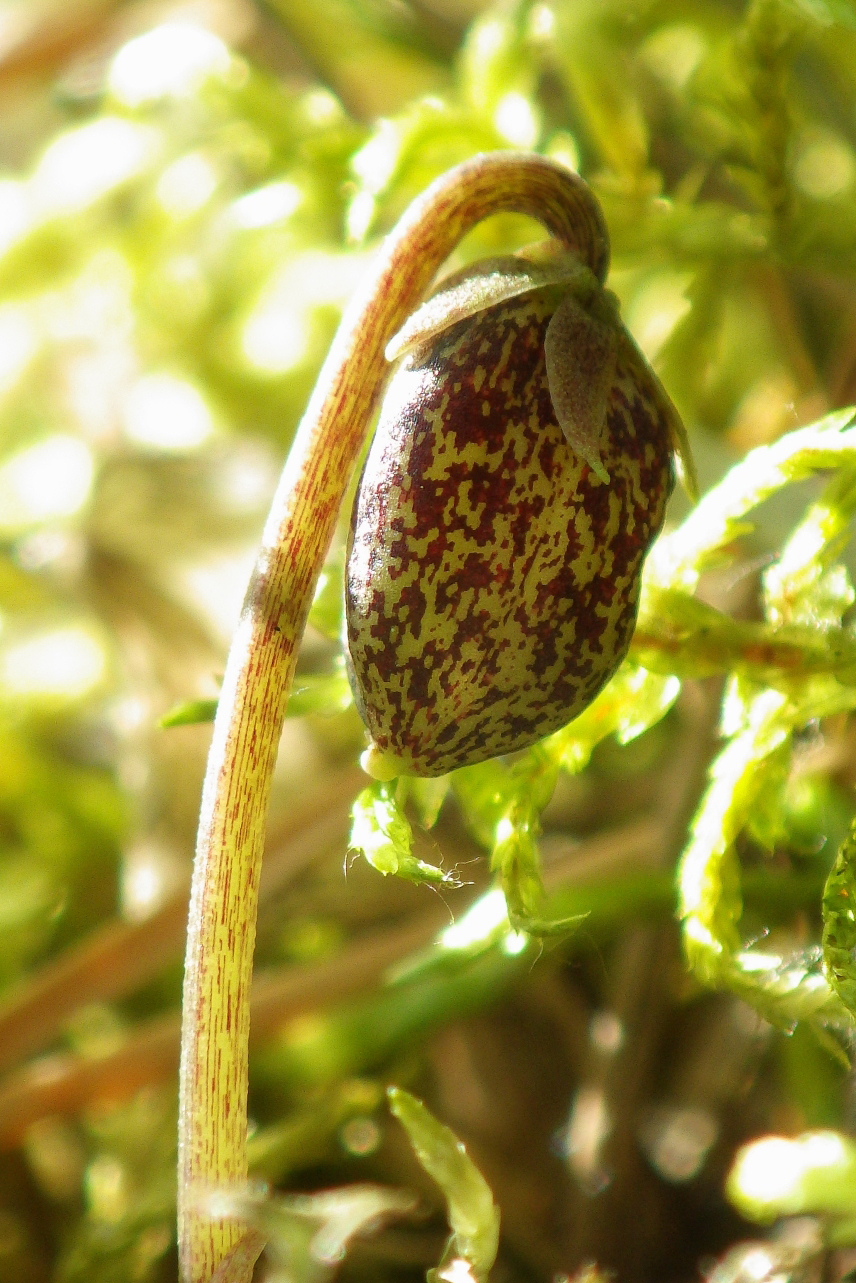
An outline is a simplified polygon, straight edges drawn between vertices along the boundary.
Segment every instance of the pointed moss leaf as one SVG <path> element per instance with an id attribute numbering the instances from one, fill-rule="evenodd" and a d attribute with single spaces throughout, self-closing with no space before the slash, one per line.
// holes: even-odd
<path id="1" fill-rule="evenodd" d="M 844 615 L 854 601 L 854 591 L 845 567 L 836 563 L 851 535 L 850 525 L 856 509 L 856 467 L 852 463 L 835 477 L 820 500 L 812 504 L 786 543 L 778 559 L 765 573 L 763 585 L 767 617 L 775 624 L 792 623 L 827 629 L 840 626 Z"/>
<path id="2" fill-rule="evenodd" d="M 679 868 L 679 915 L 682 919 L 687 958 L 703 984 L 732 990 L 752 1004 L 770 1022 L 788 1029 L 802 1019 L 817 1019 L 844 1029 L 852 1023 L 849 1013 L 824 976 L 818 948 L 784 957 L 754 949 L 742 950 L 738 927 L 742 909 L 739 862 L 734 841 L 746 825 L 766 783 L 780 778 L 780 763 L 766 776 L 767 758 L 780 754 L 790 756 L 793 724 L 804 724 L 797 708 L 781 693 L 769 689 L 753 695 L 733 681 L 726 703 L 724 726 L 732 736 L 711 767 L 709 785 L 691 828 L 691 836 Z"/>
<path id="3" fill-rule="evenodd" d="M 686 427 L 664 384 L 627 331 L 619 331 L 619 342 L 622 355 L 642 387 L 648 387 L 666 417 L 678 475 L 688 497 L 694 505 L 698 502 L 700 490 L 696 464 Z"/>
<path id="4" fill-rule="evenodd" d="M 792 1139 L 770 1135 L 753 1142 L 739 1150 L 726 1183 L 726 1196 L 745 1218 L 763 1224 L 768 1224 L 784 1216 L 818 1215 L 835 1220 L 841 1218 L 852 1222 L 856 1217 L 856 1142 L 834 1131 L 812 1131 Z"/>
<path id="5" fill-rule="evenodd" d="M 311 674 L 297 677 L 287 707 L 286 716 L 293 717 L 311 714 L 331 715 L 343 711 L 353 704 L 353 696 L 345 669 L 344 662 L 340 660 L 331 674 Z"/>
<path id="6" fill-rule="evenodd" d="M 823 898 L 823 948 L 825 971 L 831 985 L 848 1009 L 856 1016 L 856 823 L 841 845 L 827 881 Z"/>
<path id="7" fill-rule="evenodd" d="M 768 690 L 757 696 L 747 711 L 747 726 L 732 738 L 711 766 L 709 785 L 692 825 L 690 841 L 682 859 L 679 872 L 680 908 L 688 956 L 706 982 L 716 984 L 720 961 L 739 947 L 737 924 L 742 910 L 737 859 L 733 844 L 755 799 L 758 787 L 757 765 L 785 741 L 789 730 L 781 715 L 786 703 L 784 695 Z"/>
<path id="8" fill-rule="evenodd" d="M 297 677 L 286 711 L 288 717 L 302 716 L 313 713 L 330 715 L 347 709 L 354 701 L 343 663 L 341 660 L 331 674 L 311 674 Z M 216 718 L 218 699 L 205 699 L 185 702 L 176 706 L 161 718 L 158 724 L 163 728 L 211 722 Z"/>
<path id="9" fill-rule="evenodd" d="M 335 547 L 335 551 L 330 554 L 321 572 L 307 622 L 323 635 L 333 641 L 338 641 L 342 634 L 344 599 L 344 547 Z"/>
<path id="10" fill-rule="evenodd" d="M 823 594 L 823 603 L 813 599 L 811 623 L 773 624 L 738 621 L 681 590 L 652 590 L 646 595 L 645 612 L 641 615 L 632 646 L 633 658 L 645 664 L 649 669 L 682 678 L 699 678 L 733 671 L 758 683 L 767 683 L 791 694 L 808 676 L 828 674 L 848 683 L 856 682 L 856 638 L 834 620 L 846 609 L 850 585 L 843 567 L 835 567 L 816 580 L 814 588 Z M 823 623 L 818 618 L 818 612 L 824 613 Z"/>
<path id="11" fill-rule="evenodd" d="M 756 766 L 754 784 L 756 791 L 755 801 L 748 811 L 746 829 L 758 845 L 771 852 L 789 837 L 785 813 L 785 803 L 792 760 L 791 742 L 788 736 Z"/>
<path id="12" fill-rule="evenodd" d="M 541 813 L 553 794 L 560 765 L 543 745 L 537 745 L 510 765 L 508 774 L 511 785 L 506 804 L 496 822 L 491 859 L 491 868 L 499 873 L 512 927 L 530 934 L 560 934 L 577 925 L 576 920 L 551 921 L 544 916 L 545 899 L 538 842 Z"/>
<path id="13" fill-rule="evenodd" d="M 492 868 L 500 872 L 511 923 L 515 928 L 524 929 L 518 925 L 525 921 L 536 921 L 545 899 L 540 858 L 532 829 L 534 817 L 525 817 L 511 812 L 499 826 L 491 860 Z"/>
<path id="14" fill-rule="evenodd" d="M 784 956 L 753 949 L 724 957 L 720 964 L 718 986 L 732 991 L 751 1005 L 772 1025 L 790 1033 L 800 1021 L 815 1021 L 817 1028 L 837 1029 L 846 1040 L 852 1027 L 852 1020 L 846 1009 L 831 989 L 822 972 L 820 949 L 813 947 Z"/>
<path id="15" fill-rule="evenodd" d="M 426 829 L 431 829 L 435 824 L 451 786 L 449 775 L 434 778 L 407 777 L 408 796 L 415 811 L 419 822 Z"/>
<path id="16" fill-rule="evenodd" d="M 620 744 L 629 744 L 659 722 L 666 715 L 676 702 L 681 690 L 681 680 L 673 673 L 666 676 L 648 671 L 637 665 L 634 672 L 629 664 L 625 687 L 632 697 L 620 705 L 616 721 L 615 734 Z"/>
<path id="17" fill-rule="evenodd" d="M 458 886 L 459 880 L 454 872 L 447 872 L 416 857 L 412 854 L 413 835 L 410 823 L 397 804 L 394 787 L 377 781 L 358 795 L 353 805 L 350 847 L 361 853 L 374 868 L 385 875 L 394 874 L 415 883 L 430 883 Z"/>
<path id="18" fill-rule="evenodd" d="M 533 824 L 536 833 L 538 817 L 553 791 L 557 768 L 542 744 L 522 753 L 513 761 L 495 759 L 456 771 L 451 778 L 457 800 L 469 828 L 480 843 L 492 851 L 492 868 L 501 872 L 515 860 L 515 845 L 523 830 Z M 507 860 L 503 852 L 508 842 Z M 522 863 L 532 864 L 527 856 Z"/>
<path id="19" fill-rule="evenodd" d="M 376 783 L 361 792 L 355 800 L 352 814 L 351 847 L 361 852 L 373 867 L 383 874 L 398 873 L 401 865 L 412 858 L 412 829 L 406 817 L 399 811 L 394 795 L 386 783 Z"/>
<path id="20" fill-rule="evenodd" d="M 497 826 L 509 803 L 514 789 L 514 783 L 506 764 L 497 758 L 452 772 L 451 781 L 453 790 L 468 827 L 478 841 L 486 848 L 490 848 L 493 844 Z"/>
<path id="21" fill-rule="evenodd" d="M 826 980 L 815 951 L 787 958 L 740 946 L 739 924 L 742 908 L 736 839 L 743 830 L 768 849 L 788 839 L 787 792 L 794 729 L 855 705 L 856 651 L 843 621 L 854 600 L 853 587 L 840 559 L 856 507 L 856 436 L 848 410 L 751 453 L 703 501 L 677 532 L 663 540 L 655 551 L 644 593 L 634 653 L 653 668 L 673 669 L 681 676 L 700 676 L 717 671 L 732 673 L 723 708 L 722 730 L 729 740 L 711 768 L 710 784 L 695 819 L 680 870 L 680 906 L 688 958 L 702 980 L 740 993 L 771 1021 L 785 1025 L 813 1016 L 840 1025 L 847 1023 L 847 999 L 854 996 L 849 978 L 847 876 L 844 857 L 840 857 L 826 893 Z M 700 574 L 745 527 L 745 514 L 777 489 L 822 467 L 839 469 L 821 499 L 811 505 L 763 581 L 768 624 L 735 622 L 691 596 Z"/>
<path id="22" fill-rule="evenodd" d="M 856 429 L 851 427 L 854 413 L 851 408 L 831 414 L 816 424 L 787 434 L 771 445 L 755 449 L 729 471 L 724 479 L 706 494 L 687 519 L 673 532 L 659 540 L 648 559 L 643 584 L 643 594 L 647 584 L 693 591 L 703 570 L 721 560 L 725 547 L 749 528 L 745 519 L 753 508 L 789 483 L 801 479 L 821 469 L 837 467 L 843 463 L 856 467 Z"/>
<path id="23" fill-rule="evenodd" d="M 832 567 L 816 579 L 810 594 L 806 594 L 805 604 L 806 622 L 817 627 L 829 628 L 840 626 L 843 617 L 856 600 L 856 594 L 847 567 L 839 564 Z"/>
<path id="24" fill-rule="evenodd" d="M 524 913 L 516 913 L 510 912 L 510 922 L 513 929 L 523 937 L 533 937 L 538 940 L 554 937 L 558 939 L 566 939 L 575 933 L 588 917 L 588 913 L 553 919 L 535 916 Z"/>
<path id="25" fill-rule="evenodd" d="M 681 685 L 679 678 L 672 673 L 665 674 L 650 672 L 630 658 L 624 662 L 610 682 L 581 715 L 544 741 L 544 751 L 565 770 L 575 774 L 584 769 L 598 743 L 613 734 L 624 744 L 629 743 L 662 719 L 677 699 Z"/>
<path id="26" fill-rule="evenodd" d="M 429 1281 L 442 1275 L 443 1268 L 458 1257 L 467 1263 L 477 1283 L 484 1283 L 495 1260 L 499 1241 L 500 1216 L 487 1182 L 453 1132 L 435 1118 L 421 1101 L 401 1089 L 393 1087 L 389 1089 L 390 1110 L 406 1130 L 420 1164 L 440 1187 L 446 1199 L 449 1223 L 452 1233 L 439 1270 L 429 1272 Z"/>
<path id="27" fill-rule="evenodd" d="M 566 936 L 574 932 L 587 915 L 583 914 L 553 919 L 543 915 L 546 899 L 541 872 L 541 860 L 535 835 L 538 830 L 537 817 L 534 812 L 526 819 L 516 816 L 516 822 L 509 817 L 506 823 L 500 825 L 498 839 L 492 854 L 491 866 L 500 872 L 510 925 L 516 931 L 533 937 Z"/>
<path id="28" fill-rule="evenodd" d="M 158 725 L 162 728 L 213 722 L 216 715 L 218 704 L 218 699 L 203 699 L 180 703 L 159 719 Z"/>
<path id="29" fill-rule="evenodd" d="M 601 459 L 606 429 L 606 413 L 613 384 L 619 347 L 617 326 L 591 313 L 569 292 L 551 318 L 544 340 L 544 351 L 551 401 L 562 432 L 574 452 L 587 462 L 590 468 L 605 484 L 609 485 L 609 475 Z"/>

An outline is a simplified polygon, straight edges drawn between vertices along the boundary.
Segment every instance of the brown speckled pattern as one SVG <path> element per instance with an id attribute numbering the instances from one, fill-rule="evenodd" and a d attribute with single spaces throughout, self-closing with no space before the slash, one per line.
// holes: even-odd
<path id="1" fill-rule="evenodd" d="M 450 327 L 427 351 L 408 357 L 391 381 L 354 505 L 346 584 L 348 640 L 358 704 L 377 748 L 398 754 L 409 773 L 432 776 L 530 745 L 576 716 L 609 679 L 626 653 L 635 623 L 642 560 L 661 525 L 673 480 L 669 428 L 649 389 L 621 356 L 608 411 L 608 442 L 602 455 L 611 483 L 604 486 L 569 448 L 553 415 L 543 356 L 544 333 L 556 303 L 536 294 L 495 306 Z"/>

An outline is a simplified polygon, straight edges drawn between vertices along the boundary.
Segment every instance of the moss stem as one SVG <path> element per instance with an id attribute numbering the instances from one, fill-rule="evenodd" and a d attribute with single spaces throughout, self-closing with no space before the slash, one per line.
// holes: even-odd
<path id="1" fill-rule="evenodd" d="M 410 207 L 382 247 L 372 272 L 346 313 L 300 425 L 269 515 L 259 556 L 227 664 L 204 786 L 188 923 L 180 1079 L 179 1150 L 179 1236 L 181 1271 L 185 1283 L 209 1283 L 247 1231 L 236 1223 L 212 1221 L 205 1209 L 206 1193 L 246 1181 L 249 996 L 261 860 L 271 778 L 299 645 L 320 570 L 333 534 L 338 513 L 386 376 L 385 345 L 420 301 L 442 263 L 468 230 L 490 214 L 509 210 L 534 216 L 603 279 L 608 264 L 608 241 L 599 208 L 583 182 L 564 168 L 532 154 L 506 152 L 481 155 L 442 176 Z M 229 1270 L 229 1283 L 246 1283 L 252 1270 L 246 1259 Z"/>

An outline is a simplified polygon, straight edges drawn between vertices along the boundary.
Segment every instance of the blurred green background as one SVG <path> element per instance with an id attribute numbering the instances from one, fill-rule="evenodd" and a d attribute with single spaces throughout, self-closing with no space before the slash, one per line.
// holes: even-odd
<path id="1" fill-rule="evenodd" d="M 154 1283 L 174 1279 L 175 1064 L 184 907 L 209 726 L 159 724 L 176 705 L 213 699 L 278 471 L 343 307 L 383 234 L 428 181 L 478 150 L 533 147 L 582 172 L 602 200 L 614 245 L 610 288 L 688 423 L 704 489 L 743 455 L 856 399 L 856 9 L 850 0 L 571 0 L 487 4 L 466 0 L 2 0 L 0 17 L 0 1068 L 0 1283 Z M 673 686 L 645 734 L 609 736 L 538 801 L 547 884 L 565 913 L 590 913 L 572 941 L 545 949 L 495 929 L 504 917 L 487 895 L 480 920 L 428 954 L 429 942 L 489 887 L 481 819 L 514 789 L 475 775 L 446 800 L 444 785 L 411 787 L 419 857 L 457 869 L 465 885 L 438 895 L 345 860 L 363 733 L 341 673 L 339 540 L 315 606 L 277 771 L 257 961 L 262 974 L 251 1088 L 251 1156 L 256 1174 L 292 1192 L 370 1181 L 421 1192 L 425 1211 L 353 1244 L 342 1276 L 408 1283 L 438 1261 L 445 1235 L 442 1205 L 383 1103 L 388 1081 L 417 1090 L 464 1141 L 490 1182 L 504 1219 L 495 1282 L 562 1279 L 594 1260 L 629 1283 L 677 1280 L 844 1277 L 856 1236 L 823 1237 L 824 1216 L 787 1221 L 772 1239 L 740 1218 L 724 1182 L 739 1145 L 762 1134 L 853 1127 L 855 1097 L 841 1042 L 817 1027 L 775 1030 L 731 992 L 704 993 L 680 960 L 671 872 L 715 746 L 718 679 Z M 842 710 L 801 728 L 738 842 L 744 873 L 743 939 L 787 951 L 817 946 L 822 882 L 855 809 L 854 728 Z M 756 530 L 706 582 L 705 599 L 742 620 L 760 620 L 759 575 L 819 487 L 811 480 L 789 487 L 761 510 Z M 531 222 L 495 217 L 466 238 L 459 261 L 515 248 L 534 237 Z M 306 1283 L 316 1277 L 298 1252 L 283 1277 Z M 513 784 L 534 797 L 538 773 Z"/>

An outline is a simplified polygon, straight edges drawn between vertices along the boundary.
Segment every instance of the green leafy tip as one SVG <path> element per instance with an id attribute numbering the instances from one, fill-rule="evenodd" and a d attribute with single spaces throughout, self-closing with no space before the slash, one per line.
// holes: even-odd
<path id="1" fill-rule="evenodd" d="M 158 726 L 164 729 L 178 726 L 199 724 L 213 722 L 216 715 L 218 704 L 218 699 L 201 699 L 184 702 L 174 707 L 159 719 Z"/>
<path id="2" fill-rule="evenodd" d="M 375 782 L 359 794 L 353 805 L 350 848 L 360 853 L 379 872 L 385 875 L 394 874 L 412 882 L 459 886 L 460 880 L 454 871 L 448 872 L 413 855 L 413 832 L 410 823 L 398 804 L 395 786 L 385 782 Z"/>
<path id="3" fill-rule="evenodd" d="M 440 1187 L 446 1199 L 448 1219 L 452 1232 L 439 1267 L 427 1273 L 429 1282 L 463 1283 L 466 1278 L 484 1283 L 495 1260 L 499 1241 L 500 1216 L 487 1182 L 453 1132 L 434 1117 L 422 1102 L 402 1089 L 391 1087 L 388 1091 L 391 1112 L 403 1125 L 421 1165 Z"/>
<path id="4" fill-rule="evenodd" d="M 286 717 L 306 716 L 310 714 L 331 715 L 345 710 L 352 704 L 353 699 L 343 662 L 339 662 L 331 673 L 306 675 L 298 679 L 288 703 Z M 165 714 L 157 724 L 162 728 L 213 722 L 216 716 L 218 705 L 218 699 L 200 699 L 181 703 Z"/>

